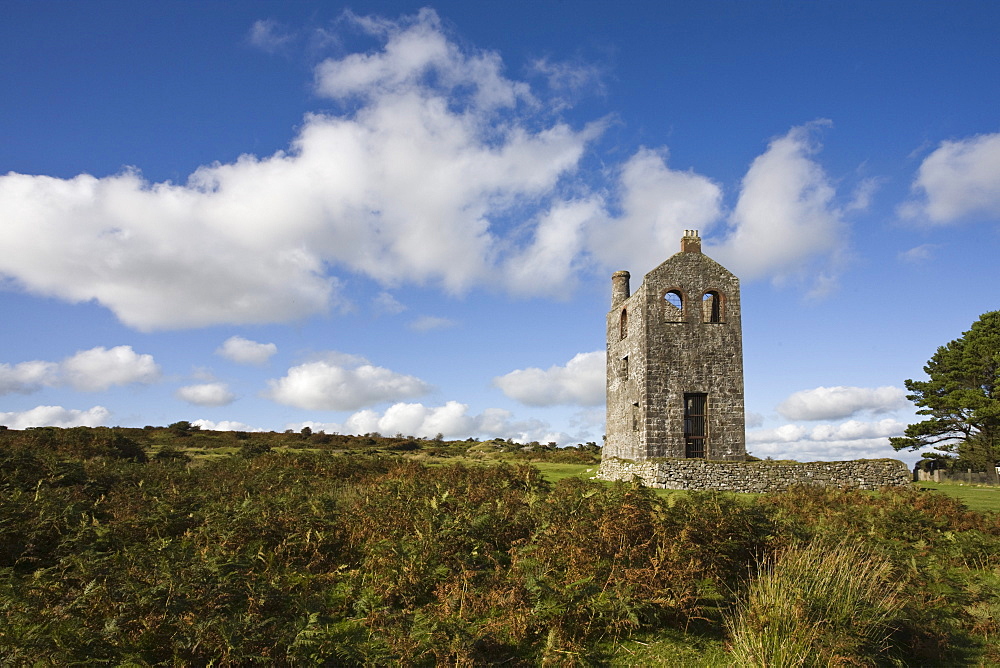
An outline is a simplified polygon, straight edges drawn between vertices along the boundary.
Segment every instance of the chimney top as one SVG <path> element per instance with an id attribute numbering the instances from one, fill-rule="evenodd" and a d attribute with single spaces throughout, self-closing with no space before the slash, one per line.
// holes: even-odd
<path id="1" fill-rule="evenodd" d="M 681 252 L 692 252 L 701 253 L 701 240 L 697 230 L 686 230 L 681 240 Z"/>

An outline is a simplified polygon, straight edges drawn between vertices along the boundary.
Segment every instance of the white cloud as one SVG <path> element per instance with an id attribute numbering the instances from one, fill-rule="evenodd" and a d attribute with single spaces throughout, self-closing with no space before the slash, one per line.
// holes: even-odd
<path id="1" fill-rule="evenodd" d="M 425 394 L 433 388 L 415 376 L 400 374 L 382 367 L 377 367 L 357 358 L 342 358 L 310 362 L 290 368 L 284 378 L 268 380 L 269 389 L 264 396 L 282 404 L 309 410 L 351 410 L 383 402 L 415 397 Z"/>
<path id="2" fill-rule="evenodd" d="M 100 347 L 78 352 L 58 363 L 43 361 L 29 361 L 13 365 L 0 363 L 0 395 L 16 392 L 24 394 L 35 392 L 43 388 L 68 385 L 79 391 L 104 391 L 112 386 L 139 383 L 148 384 L 158 381 L 162 372 L 150 354 L 136 354 L 130 345 L 108 349 Z"/>
<path id="3" fill-rule="evenodd" d="M 125 385 L 135 383 L 149 384 L 158 380 L 161 372 L 152 355 L 135 353 L 131 346 L 122 345 L 109 349 L 99 347 L 79 352 L 61 363 L 60 370 L 65 382 L 80 391 L 102 391 L 116 385 Z"/>
<path id="4" fill-rule="evenodd" d="M 886 179 L 881 177 L 869 177 L 861 180 L 855 189 L 851 200 L 844 209 L 850 211 L 864 211 L 869 208 L 876 192 L 884 184 Z"/>
<path id="5" fill-rule="evenodd" d="M 912 187 L 913 198 L 900 207 L 900 214 L 905 218 L 919 218 L 935 224 L 949 224 L 975 216 L 1000 218 L 1000 133 L 978 135 L 960 140 L 942 142 L 921 164 Z"/>
<path id="6" fill-rule="evenodd" d="M 821 166 L 810 157 L 820 149 L 813 137 L 815 129 L 827 122 L 820 121 L 792 128 L 786 135 L 773 140 L 765 153 L 755 159 L 743 179 L 740 194 L 735 208 L 729 217 L 730 235 L 721 243 L 706 243 L 706 251 L 744 280 L 768 276 L 778 279 L 807 275 L 829 281 L 830 275 L 846 245 L 845 236 L 846 226 L 834 201 L 836 192 Z"/>
<path id="7" fill-rule="evenodd" d="M 666 149 L 642 149 L 609 171 L 614 182 L 607 187 L 590 184 L 592 175 L 577 175 L 584 152 L 610 122 L 603 118 L 578 129 L 552 119 L 562 102 L 540 100 L 525 83 L 507 77 L 499 54 L 458 45 L 446 32 L 432 9 L 396 21 L 346 14 L 347 20 L 377 41 L 374 50 L 325 60 L 315 68 L 316 93 L 331 98 L 341 113 L 308 113 L 287 151 L 201 166 L 183 183 L 150 183 L 135 169 L 100 178 L 85 174 L 68 179 L 12 173 L 0 176 L 0 275 L 24 291 L 74 302 L 97 301 L 127 325 L 146 331 L 215 325 L 289 322 L 346 305 L 339 274 L 351 273 L 377 281 L 387 289 L 406 283 L 439 287 L 459 294 L 478 286 L 503 288 L 519 296 L 564 296 L 591 265 L 644 273 L 674 252 L 683 229 L 711 230 L 722 220 L 721 187 L 703 175 L 666 167 Z M 816 150 L 805 125 L 776 140 L 751 166 L 730 223 L 733 234 L 717 247 L 722 262 L 745 277 L 797 274 L 834 257 L 842 245 L 840 213 L 832 205 L 833 190 L 821 168 L 809 156 Z M 556 87 L 577 86 L 588 77 L 585 69 L 536 64 L 536 71 L 548 71 Z M 272 21 L 257 22 L 251 36 L 259 46 L 277 46 L 286 37 Z M 826 286 L 833 280 L 828 268 L 814 272 Z"/>
<path id="8" fill-rule="evenodd" d="M 906 425 L 894 419 L 888 418 L 875 422 L 864 422 L 851 420 L 838 424 L 817 425 L 811 428 L 789 424 L 776 428 L 751 431 L 747 433 L 747 448 L 757 457 L 771 457 L 777 459 L 794 459 L 800 461 L 825 461 L 863 458 L 900 457 L 889 445 L 888 437 L 902 435 Z"/>
<path id="9" fill-rule="evenodd" d="M 455 401 L 449 401 L 441 406 L 426 406 L 420 403 L 396 403 L 381 413 L 368 409 L 355 412 L 342 423 L 305 422 L 289 428 L 299 429 L 303 426 L 308 426 L 315 431 L 323 430 L 328 433 L 363 434 L 377 432 L 386 435 L 401 434 L 427 438 L 441 434 L 447 439 L 465 439 L 470 437 L 511 439 L 523 443 L 532 441 L 547 442 L 552 441 L 562 444 L 574 442 L 568 435 L 553 431 L 548 423 L 536 419 L 518 420 L 507 410 L 490 408 L 477 415 L 468 413 L 468 405 Z"/>
<path id="10" fill-rule="evenodd" d="M 264 365 L 277 351 L 277 346 L 273 343 L 260 343 L 238 336 L 229 337 L 215 352 L 220 356 L 240 364 Z"/>
<path id="11" fill-rule="evenodd" d="M 573 98 L 585 91 L 589 94 L 604 94 L 603 78 L 604 73 L 600 68 L 592 64 L 583 62 L 554 61 L 547 58 L 539 58 L 531 63 L 531 70 L 547 79 L 549 89 L 560 92 Z"/>
<path id="12" fill-rule="evenodd" d="M 235 395 L 231 392 L 226 384 L 221 382 L 212 382 L 181 387 L 176 392 L 176 396 L 182 400 L 196 405 L 207 406 L 222 406 L 230 404 L 235 399 Z"/>
<path id="13" fill-rule="evenodd" d="M 352 54 L 342 59 L 331 59 L 321 63 L 317 70 L 317 91 L 334 99 L 357 97 L 368 98 L 405 94 L 425 87 L 428 75 L 433 75 L 441 92 L 449 93 L 464 87 L 471 88 L 472 105 L 479 110 L 514 106 L 521 100 L 531 100 L 527 84 L 508 80 L 502 75 L 503 65 L 498 54 L 488 51 L 464 53 L 445 36 L 438 15 L 431 9 L 423 8 L 416 16 L 402 19 L 398 22 L 368 19 L 346 14 L 358 26 L 372 35 L 385 39 L 385 48 L 378 53 Z"/>
<path id="14" fill-rule="evenodd" d="M 856 420 L 849 420 L 843 423 L 818 425 L 810 429 L 810 439 L 816 441 L 837 441 L 879 438 L 899 435 L 906 429 L 906 424 L 891 418 L 886 418 L 875 422 L 864 422 Z"/>
<path id="15" fill-rule="evenodd" d="M 0 396 L 12 393 L 30 394 L 37 391 L 45 386 L 58 384 L 58 365 L 52 362 L 38 361 L 29 361 L 12 365 L 4 363 L 0 365 Z"/>
<path id="16" fill-rule="evenodd" d="M 453 327 L 457 323 L 447 318 L 425 315 L 418 318 L 408 324 L 409 329 L 419 332 L 425 332 Z"/>
<path id="17" fill-rule="evenodd" d="M 373 304 L 376 314 L 396 315 L 406 310 L 408 308 L 389 293 L 382 291 L 373 300 Z"/>
<path id="18" fill-rule="evenodd" d="M 51 426 L 63 428 L 78 426 L 87 426 L 92 427 L 105 425 L 111 416 L 110 411 L 102 406 L 95 406 L 87 410 L 66 409 L 60 406 L 38 406 L 32 409 L 21 412 L 0 412 L 0 423 L 12 429 L 25 429 L 31 427 Z"/>
<path id="19" fill-rule="evenodd" d="M 546 370 L 534 367 L 512 371 L 506 375 L 494 378 L 493 383 L 509 397 L 529 406 L 550 406 L 562 404 L 589 406 L 597 406 L 605 401 L 606 366 L 604 350 L 577 354 L 564 366 L 555 365 Z"/>
<path id="20" fill-rule="evenodd" d="M 256 20 L 249 31 L 248 39 L 250 44 L 268 53 L 274 53 L 284 48 L 294 39 L 294 35 L 282 27 L 279 23 L 272 19 Z"/>
<path id="21" fill-rule="evenodd" d="M 508 288 L 515 294 L 526 295 L 542 295 L 566 298 L 575 285 L 580 263 L 579 253 L 583 250 L 585 239 L 585 225 L 603 216 L 600 198 L 592 197 L 584 200 L 556 204 L 548 211 L 543 213 L 535 228 L 533 241 L 519 253 L 508 258 L 505 268 Z"/>
<path id="22" fill-rule="evenodd" d="M 641 275 L 652 269 L 678 250 L 679 241 L 685 229 L 698 229 L 706 233 L 721 217 L 721 187 L 708 178 L 691 172 L 671 169 L 666 165 L 667 151 L 643 148 L 630 157 L 617 171 L 618 215 L 607 214 L 606 218 L 591 225 L 587 249 L 605 266 L 620 269 L 626 268 Z"/>
<path id="23" fill-rule="evenodd" d="M 467 438 L 477 431 L 476 420 L 467 414 L 468 406 L 455 401 L 449 401 L 444 406 L 428 407 L 418 403 L 398 403 L 388 407 L 382 415 L 370 410 L 362 411 L 351 416 L 344 423 L 343 430 L 349 433 L 363 433 L 378 432 L 388 434 L 400 433 L 425 437 L 432 437 L 440 433 L 449 438 Z"/>
<path id="24" fill-rule="evenodd" d="M 837 386 L 833 387 L 821 387 L 795 392 L 777 407 L 778 412 L 787 419 L 807 421 L 850 417 L 860 412 L 875 414 L 894 411 L 907 406 L 905 391 L 898 387 L 888 386 L 869 388 Z"/>
<path id="25" fill-rule="evenodd" d="M 931 259 L 938 246 L 934 244 L 923 244 L 900 253 L 898 257 L 901 261 L 909 263 L 919 263 Z"/>
<path id="26" fill-rule="evenodd" d="M 339 280 L 328 272 L 352 271 L 388 285 L 437 283 L 452 293 L 495 282 L 505 254 L 518 255 L 516 239 L 507 237 L 502 225 L 511 211 L 546 203 L 560 179 L 575 170 L 587 144 L 601 132 L 602 122 L 577 131 L 562 123 L 548 123 L 524 83 L 506 79 L 498 54 L 460 48 L 446 36 L 433 10 L 422 10 L 417 17 L 393 21 L 356 19 L 356 23 L 384 42 L 377 51 L 324 61 L 316 69 L 316 91 L 346 104 L 343 115 L 308 114 L 289 150 L 261 158 L 245 154 L 233 163 L 202 166 L 183 184 L 147 182 L 135 169 L 101 179 L 85 174 L 69 179 L 11 173 L 0 177 L 1 273 L 28 292 L 76 302 L 96 300 L 126 324 L 144 330 L 290 321 L 325 311 L 341 301 Z"/>
<path id="27" fill-rule="evenodd" d="M 204 419 L 192 420 L 192 424 L 197 426 L 201 429 L 213 431 L 236 431 L 261 432 L 266 430 L 252 427 L 242 422 L 225 420 L 217 422 Z"/>

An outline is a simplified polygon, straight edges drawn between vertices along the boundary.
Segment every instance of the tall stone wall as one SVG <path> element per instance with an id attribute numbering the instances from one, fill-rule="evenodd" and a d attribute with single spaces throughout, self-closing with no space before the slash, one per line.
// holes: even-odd
<path id="1" fill-rule="evenodd" d="M 911 484 L 913 475 L 905 463 L 892 459 L 857 460 L 833 462 L 787 463 L 761 461 L 755 462 L 734 462 L 691 459 L 669 459 L 633 461 L 611 457 L 602 460 L 597 477 L 604 480 L 632 480 L 636 477 L 648 487 L 685 490 L 718 490 L 746 493 L 759 493 L 781 491 L 795 485 L 808 485 L 873 490 L 888 486 L 903 486 Z"/>

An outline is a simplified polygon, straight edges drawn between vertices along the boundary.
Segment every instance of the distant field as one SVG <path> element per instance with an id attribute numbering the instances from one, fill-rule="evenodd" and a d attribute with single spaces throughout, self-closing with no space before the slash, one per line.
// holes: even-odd
<path id="1" fill-rule="evenodd" d="M 979 511 L 987 511 L 1000 512 L 1000 487 L 991 487 L 953 483 L 920 482 L 916 484 L 921 488 L 933 490 L 958 498 L 971 509 Z"/>
<path id="2" fill-rule="evenodd" d="M 577 477 L 583 479 L 587 479 L 596 476 L 598 464 L 586 464 L 588 465 L 543 462 L 533 462 L 533 465 L 540 470 L 544 478 L 550 482 L 556 482 L 564 478 L 571 477 Z"/>
<path id="3" fill-rule="evenodd" d="M 991 487 L 946 483 L 921 482 L 916 485 L 924 489 L 933 490 L 957 498 L 967 505 L 971 510 L 1000 512 L 1000 487 Z M 534 464 L 550 482 L 556 482 L 561 479 L 569 477 L 578 477 L 584 479 L 589 479 L 596 475 L 597 465 L 588 465 L 536 462 Z M 656 490 L 665 494 L 675 493 L 673 490 Z"/>

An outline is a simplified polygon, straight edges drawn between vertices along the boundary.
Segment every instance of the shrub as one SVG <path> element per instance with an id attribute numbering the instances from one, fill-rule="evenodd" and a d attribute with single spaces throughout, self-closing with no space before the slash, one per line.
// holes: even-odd
<path id="1" fill-rule="evenodd" d="M 822 542 L 813 542 L 803 546 L 786 549 L 765 565 L 738 607 L 736 616 L 727 623 L 731 638 L 731 652 L 740 666 L 803 666 L 870 665 L 873 659 L 885 653 L 901 605 L 889 560 L 872 554 L 852 544 L 832 546 Z"/>

